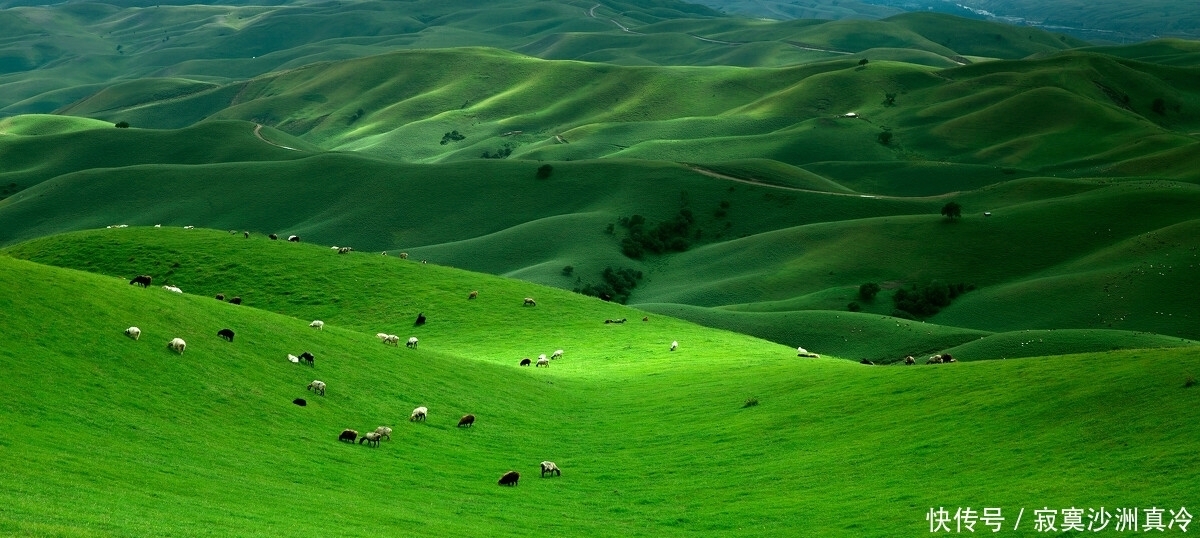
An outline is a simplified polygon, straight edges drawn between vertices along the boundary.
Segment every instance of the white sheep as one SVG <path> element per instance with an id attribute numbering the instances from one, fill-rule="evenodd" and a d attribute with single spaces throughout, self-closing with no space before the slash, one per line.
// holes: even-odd
<path id="1" fill-rule="evenodd" d="M 300 359 L 296 356 L 288 353 L 287 357 L 288 361 L 294 363 L 299 363 Z"/>
<path id="2" fill-rule="evenodd" d="M 171 292 L 178 293 L 182 294 L 183 293 L 181 289 L 175 286 L 171 285 L 164 285 L 163 288 L 164 289 Z"/>
<path id="3" fill-rule="evenodd" d="M 671 342 L 670 351 L 674 351 L 676 350 L 678 346 L 678 342 L 676 341 Z"/>
<path id="4" fill-rule="evenodd" d="M 363 435 L 359 440 L 360 445 L 366 442 L 368 446 L 378 447 L 381 434 L 377 432 L 370 432 Z"/>
<path id="5" fill-rule="evenodd" d="M 324 324 L 324 322 L 320 320 L 315 320 L 311 322 L 309 326 L 315 328 L 319 330 L 323 330 Z"/>
<path id="6" fill-rule="evenodd" d="M 423 406 L 414 409 L 410 417 L 410 421 L 425 421 L 427 415 L 428 409 Z"/>
<path id="7" fill-rule="evenodd" d="M 540 463 L 541 469 L 541 476 L 544 477 L 548 472 L 552 476 L 556 475 L 561 477 L 561 471 L 554 462 L 548 461 L 544 461 Z"/>
<path id="8" fill-rule="evenodd" d="M 390 442 L 391 436 L 392 428 L 384 426 L 379 426 L 374 432 L 382 437 L 386 437 Z"/>
<path id="9" fill-rule="evenodd" d="M 549 360 L 543 356 L 537 360 L 535 367 L 549 367 Z"/>
<path id="10" fill-rule="evenodd" d="M 539 364 L 542 360 L 543 361 L 547 360 L 547 355 L 545 354 L 539 354 L 539 356 L 537 357 Z"/>
<path id="11" fill-rule="evenodd" d="M 186 346 L 186 342 L 180 338 L 173 338 L 168 344 L 168 348 L 182 355 L 185 350 Z"/>
<path id="12" fill-rule="evenodd" d="M 161 224 L 158 224 L 154 225 L 154 228 L 161 228 L 162 225 Z"/>
<path id="13" fill-rule="evenodd" d="M 383 344 L 391 344 L 398 347 L 399 337 L 396 335 L 387 334 L 383 340 Z"/>
<path id="14" fill-rule="evenodd" d="M 135 326 L 132 326 L 127 329 L 124 332 L 125 335 L 135 340 L 139 340 L 141 332 L 139 328 Z"/>
<path id="15" fill-rule="evenodd" d="M 525 298 L 524 299 L 524 306 L 536 306 L 536 302 L 533 298 L 527 297 Z"/>
<path id="16" fill-rule="evenodd" d="M 196 228 L 193 226 L 189 225 L 182 227 L 186 230 L 190 230 Z"/>
<path id="17" fill-rule="evenodd" d="M 406 347 L 413 349 L 416 349 L 418 345 L 418 338 L 414 336 L 409 338 L 406 343 Z"/>
<path id="18" fill-rule="evenodd" d="M 562 358 L 564 352 L 562 349 L 558 349 L 549 357 L 552 359 L 557 359 Z"/>
<path id="19" fill-rule="evenodd" d="M 323 396 L 325 395 L 326 388 L 326 384 L 322 381 L 318 380 L 314 380 L 308 385 L 306 390 L 311 390 Z"/>

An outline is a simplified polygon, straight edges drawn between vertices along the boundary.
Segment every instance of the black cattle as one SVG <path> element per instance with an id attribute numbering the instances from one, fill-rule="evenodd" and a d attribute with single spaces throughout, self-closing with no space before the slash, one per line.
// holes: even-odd
<path id="1" fill-rule="evenodd" d="M 518 485 L 520 474 L 515 471 L 509 471 L 504 474 L 498 481 L 498 485 L 507 486 L 514 486 Z"/>
<path id="2" fill-rule="evenodd" d="M 314 362 L 315 358 L 313 354 L 306 351 L 299 356 L 300 361 L 306 363 L 311 366 L 315 366 Z"/>
<path id="3" fill-rule="evenodd" d="M 220 337 L 225 339 L 230 342 L 234 340 L 235 332 L 228 328 L 224 328 L 219 330 L 217 334 Z"/>
<path id="4" fill-rule="evenodd" d="M 130 281 L 130 285 L 139 285 L 143 287 L 148 287 L 152 281 L 152 277 L 148 275 L 139 275 Z"/>

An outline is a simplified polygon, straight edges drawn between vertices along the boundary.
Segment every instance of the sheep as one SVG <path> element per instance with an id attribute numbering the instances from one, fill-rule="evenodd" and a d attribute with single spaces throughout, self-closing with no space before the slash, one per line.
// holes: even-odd
<path id="1" fill-rule="evenodd" d="M 345 429 L 340 433 L 338 441 L 347 441 L 352 443 L 356 440 L 358 436 L 358 431 L 351 429 Z"/>
<path id="2" fill-rule="evenodd" d="M 542 361 L 548 360 L 547 356 L 544 354 L 540 354 L 537 358 L 539 363 Z"/>
<path id="3" fill-rule="evenodd" d="M 229 230 L 229 234 L 232 235 L 233 235 L 237 234 L 237 230 Z"/>
<path id="4" fill-rule="evenodd" d="M 951 354 L 947 353 L 943 354 L 942 355 L 942 362 L 945 363 L 952 363 L 957 362 L 957 360 L 953 358 Z"/>
<path id="5" fill-rule="evenodd" d="M 298 406 L 299 406 L 303 407 L 307 405 L 307 403 L 305 399 L 301 398 L 295 398 L 292 403 Z"/>
<path id="6" fill-rule="evenodd" d="M 407 259 L 408 257 L 408 253 L 404 252 L 403 252 L 399 254 L 399 257 L 402 259 Z"/>
<path id="7" fill-rule="evenodd" d="M 225 339 L 230 342 L 234 341 L 235 332 L 228 328 L 224 328 L 219 330 L 217 334 L 220 337 Z"/>
<path id="8" fill-rule="evenodd" d="M 293 363 L 299 363 L 300 359 L 296 356 L 288 353 L 287 358 L 288 360 Z"/>
<path id="9" fill-rule="evenodd" d="M 368 432 L 370 433 L 363 434 L 361 438 L 358 442 L 361 445 L 365 441 L 368 447 L 378 447 L 381 438 L 381 434 L 374 432 Z"/>
<path id="10" fill-rule="evenodd" d="M 423 313 L 419 313 L 414 323 L 414 326 L 421 326 L 425 324 L 426 322 L 426 318 Z"/>
<path id="11" fill-rule="evenodd" d="M 273 233 L 268 236 L 270 240 L 278 240 L 278 235 Z"/>
<path id="12" fill-rule="evenodd" d="M 182 339 L 177 337 L 168 342 L 167 348 L 171 350 L 176 352 L 181 355 L 182 355 L 185 350 L 186 346 L 186 342 Z"/>
<path id="13" fill-rule="evenodd" d="M 324 324 L 324 322 L 320 320 L 315 320 L 310 323 L 309 327 L 316 328 L 319 330 L 323 330 Z"/>
<path id="14" fill-rule="evenodd" d="M 867 365 L 875 365 L 875 363 L 867 359 L 862 359 L 860 362 L 860 364 Z"/>
<path id="15" fill-rule="evenodd" d="M 523 358 L 518 365 L 523 366 L 529 366 L 531 363 L 531 359 L 527 358 Z"/>
<path id="16" fill-rule="evenodd" d="M 561 349 L 559 349 L 554 351 L 552 355 L 551 354 L 550 359 L 558 359 L 562 358 L 564 351 Z"/>
<path id="17" fill-rule="evenodd" d="M 416 349 L 418 345 L 418 338 L 414 336 L 408 339 L 405 346 L 411 349 Z"/>
<path id="18" fill-rule="evenodd" d="M 468 300 L 473 300 L 477 298 L 478 296 L 478 292 L 476 289 L 475 291 L 471 291 L 468 296 Z"/>
<path id="19" fill-rule="evenodd" d="M 622 324 L 626 322 L 628 320 L 625 318 L 622 318 L 618 319 L 606 319 L 604 323 L 607 324 Z"/>
<path id="20" fill-rule="evenodd" d="M 287 241 L 292 242 L 300 242 L 300 236 L 296 235 L 290 235 L 287 239 Z"/>
<path id="21" fill-rule="evenodd" d="M 506 486 L 514 486 L 518 485 L 520 474 L 516 471 L 507 471 L 499 480 L 497 485 Z"/>
<path id="22" fill-rule="evenodd" d="M 414 409 L 410 416 L 410 421 L 425 421 L 428 411 L 427 407 L 422 406 Z"/>
<path id="23" fill-rule="evenodd" d="M 384 426 L 378 426 L 374 432 L 376 434 L 382 437 L 386 437 L 390 442 L 391 436 L 392 428 Z"/>
<path id="24" fill-rule="evenodd" d="M 798 347 L 797 352 L 799 357 L 815 358 L 819 358 L 818 354 L 807 351 L 804 347 Z"/>
<path id="25" fill-rule="evenodd" d="M 353 248 L 349 247 L 342 247 L 337 249 L 338 254 L 347 254 L 351 252 Z"/>
<path id="26" fill-rule="evenodd" d="M 376 337 L 382 340 L 387 339 L 385 338 L 389 335 L 386 333 L 379 332 L 381 333 L 376 333 Z"/>
<path id="27" fill-rule="evenodd" d="M 300 361 L 307 363 L 310 366 L 315 366 L 315 358 L 313 354 L 306 351 L 299 356 Z"/>
<path id="28" fill-rule="evenodd" d="M 939 354 L 931 356 L 926 360 L 925 364 L 938 364 L 942 363 L 942 355 Z"/>
<path id="29" fill-rule="evenodd" d="M 162 225 L 161 224 L 158 224 L 154 225 L 154 228 L 161 228 Z"/>
<path id="30" fill-rule="evenodd" d="M 467 414 L 462 417 L 458 423 L 457 427 L 471 427 L 475 420 L 475 416 L 472 414 Z"/>
<path id="31" fill-rule="evenodd" d="M 533 298 L 527 297 L 524 300 L 523 306 L 536 306 L 536 302 Z"/>
<path id="32" fill-rule="evenodd" d="M 391 344 L 398 347 L 399 336 L 395 335 L 388 334 L 384 334 L 381 338 L 382 343 L 387 344 Z"/>
<path id="33" fill-rule="evenodd" d="M 139 285 L 144 288 L 149 286 L 152 281 L 152 277 L 148 275 L 139 275 L 130 281 L 130 285 Z"/>
<path id="34" fill-rule="evenodd" d="M 907 365 L 914 365 L 916 362 L 915 358 L 911 356 L 906 356 L 904 360 L 904 364 Z"/>
<path id="35" fill-rule="evenodd" d="M 337 246 L 330 246 L 331 250 L 335 250 L 335 251 L 339 250 L 339 247 Z"/>
<path id="36" fill-rule="evenodd" d="M 538 359 L 535 367 L 544 367 L 548 368 L 549 366 L 549 360 L 543 357 Z"/>
<path id="37" fill-rule="evenodd" d="M 648 316 L 644 316 L 642 320 L 644 322 L 648 322 L 649 320 Z"/>
<path id="38" fill-rule="evenodd" d="M 310 390 L 322 396 L 325 396 L 326 389 L 326 385 L 323 381 L 317 380 L 313 380 L 306 388 L 306 390 Z"/>
<path id="39" fill-rule="evenodd" d="M 229 304 L 239 305 L 243 304 L 242 303 L 242 298 L 239 296 L 235 296 L 229 300 Z"/>
<path id="40" fill-rule="evenodd" d="M 186 230 L 191 230 L 195 228 L 195 226 L 189 225 L 182 227 Z"/>
<path id="41" fill-rule="evenodd" d="M 670 346 L 670 351 L 674 351 L 676 350 L 678 346 L 678 342 L 677 341 L 673 341 Z"/>
<path id="42" fill-rule="evenodd" d="M 540 463 L 541 469 L 541 476 L 544 478 L 548 472 L 552 476 L 561 476 L 561 471 L 555 463 L 550 461 L 544 461 Z"/>
<path id="43" fill-rule="evenodd" d="M 243 237 L 248 239 L 250 236 L 250 232 L 248 231 L 244 231 L 243 234 L 245 236 Z"/>
<path id="44" fill-rule="evenodd" d="M 163 288 L 164 289 L 168 291 L 181 294 L 183 293 L 181 289 L 175 286 L 171 285 L 164 285 Z"/>
<path id="45" fill-rule="evenodd" d="M 134 339 L 135 341 L 140 339 L 141 332 L 139 328 L 135 326 L 131 326 L 124 331 L 124 334 L 128 337 Z"/>
<path id="46" fill-rule="evenodd" d="M 215 296 L 216 300 L 223 301 L 225 300 L 225 295 L 223 294 L 218 294 Z"/>

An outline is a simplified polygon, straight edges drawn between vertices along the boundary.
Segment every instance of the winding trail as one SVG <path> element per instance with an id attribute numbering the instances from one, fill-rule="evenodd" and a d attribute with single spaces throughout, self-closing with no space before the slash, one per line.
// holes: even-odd
<path id="1" fill-rule="evenodd" d="M 282 145 L 276 143 L 266 139 L 261 134 L 262 124 L 255 124 L 254 134 L 257 138 L 266 143 L 273 146 L 281 148 L 286 150 L 297 151 L 301 151 L 303 150 Z"/>
<path id="2" fill-rule="evenodd" d="M 687 164 L 683 164 L 689 169 L 700 174 L 719 179 L 727 180 L 762 187 L 773 188 L 782 190 L 818 194 L 822 194 L 860 198 L 890 198 L 886 196 L 871 195 L 869 194 L 845 193 L 828 191 L 784 186 L 727 175 L 695 165 Z"/>
<path id="3" fill-rule="evenodd" d="M 702 37 L 694 34 L 689 34 L 688 35 L 699 40 L 712 43 L 719 44 L 734 46 L 738 46 L 744 44 L 744 42 L 732 42 L 717 40 L 709 38 Z"/>

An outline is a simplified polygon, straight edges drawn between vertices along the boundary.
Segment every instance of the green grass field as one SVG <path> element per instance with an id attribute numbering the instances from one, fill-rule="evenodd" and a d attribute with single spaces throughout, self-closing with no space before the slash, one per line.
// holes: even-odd
<path id="1" fill-rule="evenodd" d="M 925 515 L 931 507 L 1002 507 L 1010 525 L 1020 508 L 1126 506 L 1186 507 L 1198 494 L 1191 413 L 1199 393 L 1184 383 L 1200 366 L 1195 350 L 1142 350 L 932 366 L 865 366 L 834 359 L 796 359 L 793 349 L 652 314 L 648 323 L 636 320 L 641 312 L 533 284 L 369 254 L 338 255 L 323 246 L 241 238 L 212 230 L 132 229 L 95 231 L 104 244 L 89 274 L 0 256 L 4 289 L 22 290 L 0 298 L 0 362 L 8 375 L 0 446 L 10 457 L 0 480 L 0 528 L 5 534 L 46 536 L 171 535 L 300 536 L 323 528 L 334 534 L 385 533 L 438 536 L 781 534 L 797 532 L 839 536 L 909 536 L 929 531 Z M 376 449 L 336 441 L 342 428 L 370 429 L 384 423 L 396 431 Z M 122 265 L 155 274 L 155 286 L 142 290 L 102 268 Z M 418 350 L 382 346 L 372 334 L 381 331 L 421 337 Z M 560 348 L 566 353 L 548 369 L 520 368 L 516 360 Z M 36 242 L 9 251 L 61 264 L 77 253 L 37 250 Z M 495 486 L 498 475 L 513 468 L 523 473 L 516 489 Z M 540 479 L 536 463 L 556 460 L 564 476 Z M 247 302 L 239 308 L 210 298 L 214 292 L 241 293 Z M 313 370 L 284 359 L 304 349 L 317 355 Z M 404 417 L 419 404 L 431 408 L 427 423 L 408 423 Z M 314 377 L 329 383 L 324 399 L 303 390 Z M 189 343 L 182 357 L 166 349 L 166 340 L 179 336 Z M 459 414 L 480 417 L 470 430 L 453 427 Z M 143 329 L 139 342 L 120 334 L 130 324 Z M 187 293 L 176 295 L 157 287 L 162 281 L 179 285 Z M 222 326 L 238 332 L 232 343 L 215 336 Z M 417 309 L 430 318 L 424 327 L 410 326 Z M 322 332 L 306 326 L 315 316 L 328 323 Z M 622 326 L 601 323 L 616 315 L 632 319 Z M 1035 535 L 1027 520 L 1011 535 Z M 522 307 L 524 295 L 538 298 L 537 307 Z M 289 403 L 298 396 L 309 399 L 304 409 Z"/>

